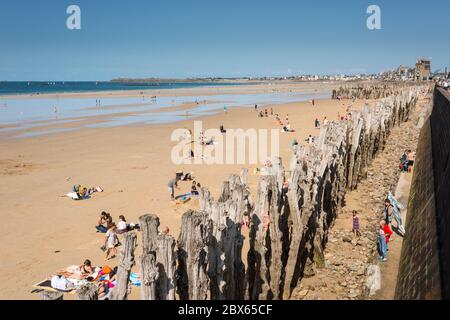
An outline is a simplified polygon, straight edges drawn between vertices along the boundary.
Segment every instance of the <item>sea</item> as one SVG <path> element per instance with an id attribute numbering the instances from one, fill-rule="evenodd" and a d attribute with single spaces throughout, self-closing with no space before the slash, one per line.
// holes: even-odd
<path id="1" fill-rule="evenodd" d="M 163 82 L 133 83 L 126 83 L 105 81 L 103 82 L 91 81 L 63 82 L 65 81 L 49 82 L 42 81 L 34 82 L 21 81 L 19 82 L 0 81 L 0 95 L 31 94 L 43 94 L 91 92 L 104 91 L 142 90 L 156 90 L 167 89 L 188 88 L 210 86 L 216 86 L 239 85 L 242 83 L 218 82 Z"/>
<path id="2" fill-rule="evenodd" d="M 271 91 L 270 84 L 264 92 L 256 93 L 244 93 L 239 90 L 227 92 L 216 89 L 211 90 L 208 95 L 198 95 L 178 96 L 176 89 L 172 94 L 159 96 L 158 89 L 169 89 L 220 86 L 237 86 L 242 84 L 234 83 L 205 82 L 181 83 L 154 83 L 150 84 L 138 83 L 129 84 L 110 82 L 0 82 L 0 139 L 21 138 L 52 134 L 86 128 L 93 128 L 119 126 L 139 124 L 156 124 L 169 123 L 198 118 L 205 115 L 224 112 L 226 106 L 229 111 L 235 107 L 253 107 L 257 105 L 261 108 L 285 103 L 307 101 L 313 99 L 329 98 L 329 92 L 304 92 L 300 91 L 284 92 Z M 68 93 L 114 91 L 120 90 L 143 90 L 145 94 L 136 94 L 128 96 L 105 96 L 96 98 L 95 94 L 87 97 L 83 96 L 69 96 L 57 93 Z M 188 110 L 173 110 L 185 104 L 195 105 Z M 148 89 L 156 89 L 155 94 L 149 93 Z"/>

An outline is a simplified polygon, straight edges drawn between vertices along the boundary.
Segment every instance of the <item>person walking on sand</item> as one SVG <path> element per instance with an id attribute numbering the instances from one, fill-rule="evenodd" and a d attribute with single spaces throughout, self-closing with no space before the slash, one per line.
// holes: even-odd
<path id="1" fill-rule="evenodd" d="M 316 117 L 315 122 L 315 127 L 316 129 L 320 129 L 320 122 Z"/>
<path id="2" fill-rule="evenodd" d="M 113 223 L 108 230 L 106 234 L 105 240 L 105 244 L 104 245 L 106 249 L 106 254 L 105 261 L 115 257 L 117 254 L 117 249 L 116 247 L 118 243 L 118 238 L 116 232 L 116 227 L 115 223 Z M 113 253 L 111 256 L 109 254 Z"/>
<path id="3" fill-rule="evenodd" d="M 175 199 L 174 190 L 175 187 L 178 187 L 179 176 L 177 174 L 177 176 L 169 181 L 168 186 L 168 190 L 170 194 L 172 202 Z"/>
<path id="4" fill-rule="evenodd" d="M 227 113 L 227 107 L 228 106 L 224 105 L 224 113 Z"/>

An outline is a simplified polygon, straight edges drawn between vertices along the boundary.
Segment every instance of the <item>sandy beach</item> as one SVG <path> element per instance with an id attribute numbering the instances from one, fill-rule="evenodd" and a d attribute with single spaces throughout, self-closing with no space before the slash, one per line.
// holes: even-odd
<path id="1" fill-rule="evenodd" d="M 238 173 L 244 167 L 249 169 L 249 186 L 252 191 L 256 190 L 259 175 L 252 173 L 258 165 L 174 165 L 171 160 L 171 150 L 175 144 L 170 138 L 173 131 L 178 128 L 192 129 L 194 119 L 182 120 L 177 122 L 161 124 L 142 124 L 97 128 L 79 128 L 75 130 L 17 139 L 7 134 L 0 135 L 0 210 L 2 219 L 0 277 L 2 284 L 0 299 L 39 299 L 38 295 L 31 293 L 33 285 L 68 265 L 81 264 L 87 257 L 96 265 L 104 265 L 104 255 L 100 248 L 104 241 L 104 235 L 96 232 L 94 226 L 101 211 L 111 212 L 115 222 L 121 213 L 126 217 L 128 222 L 136 222 L 142 214 L 151 213 L 160 216 L 161 226 L 169 226 L 171 235 L 178 236 L 182 214 L 189 209 L 199 207 L 195 200 L 182 205 L 174 205 L 169 198 L 167 183 L 174 175 L 176 171 L 193 172 L 196 181 L 210 188 L 213 195 L 217 195 L 223 180 L 233 173 Z M 328 99 L 315 100 L 315 107 L 309 101 L 270 105 L 282 119 L 288 114 L 293 133 L 280 133 L 280 153 L 286 165 L 290 158 L 290 148 L 293 138 L 304 144 L 308 135 L 318 135 L 319 131 L 314 128 L 314 120 L 326 117 L 331 121 L 337 120 L 338 112 L 344 114 L 347 107 L 352 104 L 351 100 L 340 101 Z M 262 84 L 246 86 L 199 88 L 160 91 L 157 96 L 211 96 L 211 102 L 217 94 L 239 94 L 270 92 L 329 92 L 340 84 L 312 82 L 300 83 L 280 82 L 273 84 Z M 203 129 L 224 127 L 228 129 L 281 129 L 274 117 L 260 118 L 252 107 L 232 107 L 226 114 L 222 111 L 203 115 L 195 120 L 203 120 Z M 76 201 L 60 196 L 70 191 L 75 184 L 90 186 L 101 186 L 105 192 L 95 194 L 88 200 Z M 105 97 L 140 96 L 140 92 L 102 92 L 94 95 L 90 93 L 66 94 L 71 97 Z M 74 125 L 69 123 L 55 125 L 50 123 L 37 129 L 23 130 L 45 130 L 54 128 L 69 129 Z M 175 194 L 181 194 L 190 190 L 190 182 L 181 182 Z M 195 105 L 185 104 L 172 111 L 188 112 Z M 87 123 L 95 123 L 104 119 L 100 116 L 80 119 Z M 351 109 L 361 109 L 367 101 L 357 100 Z M 138 291 L 135 287 L 131 298 L 139 298 Z M 116 258 L 106 263 L 115 267 Z"/>

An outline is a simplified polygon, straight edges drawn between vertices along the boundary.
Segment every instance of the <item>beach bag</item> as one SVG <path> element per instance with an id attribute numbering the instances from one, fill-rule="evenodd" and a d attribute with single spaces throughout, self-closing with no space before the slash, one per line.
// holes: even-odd
<path id="1" fill-rule="evenodd" d="M 108 274 L 112 272 L 112 269 L 108 266 L 103 266 L 100 272 L 100 273 L 104 275 Z"/>

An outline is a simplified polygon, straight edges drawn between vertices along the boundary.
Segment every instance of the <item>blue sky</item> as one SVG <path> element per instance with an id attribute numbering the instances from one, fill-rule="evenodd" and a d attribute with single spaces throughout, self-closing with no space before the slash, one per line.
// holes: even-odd
<path id="1" fill-rule="evenodd" d="M 450 0 L 411 1 L 405 0 L 323 0 L 319 1 L 287 0 L 229 0 L 225 1 L 209 0 L 0 0 L 0 80 L 108 80 L 115 77 L 171 77 L 220 76 L 235 77 L 242 76 L 355 73 L 363 72 L 372 73 L 396 67 L 401 64 L 413 65 L 418 56 L 432 57 L 432 70 L 450 66 Z M 381 7 L 382 30 L 369 31 L 366 26 L 367 8 L 371 3 Z M 66 8 L 72 4 L 80 5 L 82 30 L 71 30 L 66 29 Z"/>

